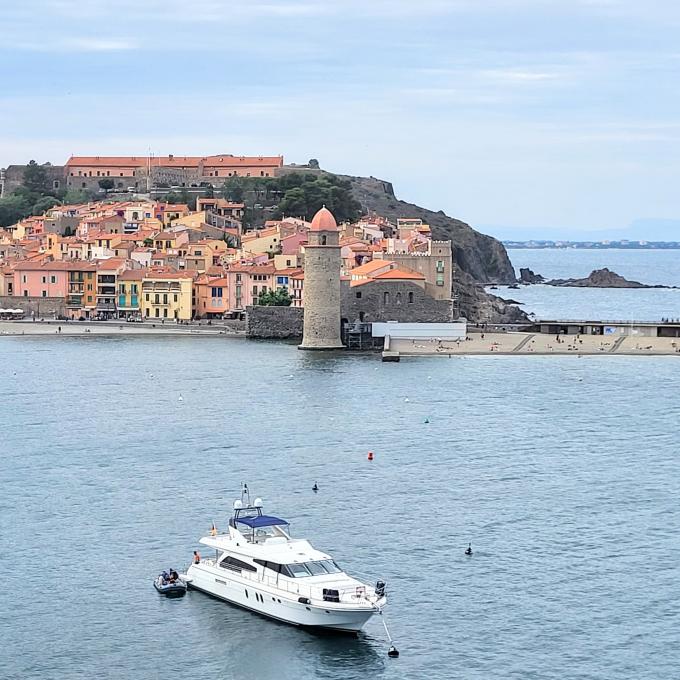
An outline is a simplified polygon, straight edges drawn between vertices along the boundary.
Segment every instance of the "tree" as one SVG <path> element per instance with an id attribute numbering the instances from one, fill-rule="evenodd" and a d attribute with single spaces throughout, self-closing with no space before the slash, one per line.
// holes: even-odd
<path id="1" fill-rule="evenodd" d="M 144 239 L 143 244 L 146 247 L 153 247 L 153 240 L 150 238 L 148 237 Z"/>
<path id="2" fill-rule="evenodd" d="M 38 164 L 35 160 L 31 160 L 24 170 L 23 177 L 23 186 L 30 191 L 42 194 L 47 194 L 51 193 L 51 189 L 49 185 L 49 179 L 45 167 Z"/>
<path id="3" fill-rule="evenodd" d="M 308 161 L 308 167 L 314 169 L 318 169 L 320 168 L 318 159 L 313 158 Z"/>
<path id="4" fill-rule="evenodd" d="M 292 303 L 292 299 L 289 294 L 287 288 L 283 287 L 273 291 L 274 290 L 260 293 L 258 300 L 258 305 L 267 306 L 290 306 Z"/>
<path id="5" fill-rule="evenodd" d="M 214 198 L 214 188 L 212 184 L 208 184 L 204 193 L 204 197 L 206 198 L 210 198 L 210 199 Z"/>
<path id="6" fill-rule="evenodd" d="M 9 226 L 14 224 L 30 214 L 31 210 L 31 204 L 26 199 L 21 196 L 13 194 L 4 198 L 0 199 L 0 227 Z"/>
<path id="7" fill-rule="evenodd" d="M 49 196 L 44 196 L 36 201 L 32 207 L 31 211 L 33 215 L 41 215 L 51 208 L 60 203 L 60 202 L 57 198 Z"/>
<path id="8" fill-rule="evenodd" d="M 236 176 L 226 180 L 223 184 L 221 190 L 222 197 L 232 202 L 241 203 L 244 197 L 244 188 L 242 179 Z"/>
<path id="9" fill-rule="evenodd" d="M 98 181 L 99 187 L 105 191 L 105 195 L 108 195 L 108 192 L 115 187 L 114 179 L 109 178 L 103 178 Z"/>
<path id="10" fill-rule="evenodd" d="M 76 204 L 87 203 L 91 197 L 90 193 L 82 189 L 69 189 L 64 193 L 63 200 L 64 204 Z"/>

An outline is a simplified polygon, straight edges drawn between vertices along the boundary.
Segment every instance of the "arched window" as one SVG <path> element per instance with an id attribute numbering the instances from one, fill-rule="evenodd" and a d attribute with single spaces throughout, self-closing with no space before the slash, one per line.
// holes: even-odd
<path id="1" fill-rule="evenodd" d="M 321 245 L 327 245 L 327 237 L 326 235 L 322 235 L 321 238 Z"/>
<path id="2" fill-rule="evenodd" d="M 402 301 L 402 297 L 400 292 L 397 292 L 395 298 L 395 303 L 398 305 L 400 305 Z"/>
<path id="3" fill-rule="evenodd" d="M 413 303 L 414 301 L 414 294 L 413 292 L 409 292 L 408 295 L 408 303 Z"/>
<path id="4" fill-rule="evenodd" d="M 385 305 L 389 305 L 390 303 L 390 296 L 389 292 L 385 291 L 383 294 L 383 304 Z"/>

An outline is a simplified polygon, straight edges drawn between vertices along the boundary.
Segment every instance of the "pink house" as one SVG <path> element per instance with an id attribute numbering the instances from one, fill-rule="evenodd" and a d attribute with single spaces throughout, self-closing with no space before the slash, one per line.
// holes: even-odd
<path id="1" fill-rule="evenodd" d="M 301 231 L 282 238 L 280 243 L 281 245 L 281 254 L 290 255 L 298 254 L 300 252 L 300 248 L 302 244 L 307 242 L 307 232 Z"/>
<path id="2" fill-rule="evenodd" d="M 228 280 L 229 310 L 233 312 L 244 311 L 247 306 L 256 304 L 260 293 L 269 291 L 276 288 L 275 283 L 276 270 L 273 264 L 231 264 L 226 271 L 226 276 Z"/>
<path id="3" fill-rule="evenodd" d="M 198 318 L 220 318 L 225 314 L 229 312 L 229 296 L 228 292 L 229 280 L 227 277 L 211 277 L 207 275 L 202 275 L 197 278 L 194 283 L 194 316 Z"/>
<path id="4" fill-rule="evenodd" d="M 67 294 L 68 282 L 68 270 L 72 263 L 60 261 L 43 263 L 26 261 L 17 263 L 14 269 L 14 295 L 28 297 L 58 297 L 65 298 Z"/>

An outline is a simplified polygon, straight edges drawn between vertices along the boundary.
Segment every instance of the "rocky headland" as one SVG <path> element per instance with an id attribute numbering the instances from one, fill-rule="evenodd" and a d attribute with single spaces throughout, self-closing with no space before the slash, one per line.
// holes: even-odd
<path id="1" fill-rule="evenodd" d="M 365 211 L 374 212 L 395 221 L 400 217 L 420 218 L 432 227 L 433 239 L 453 241 L 453 260 L 455 266 L 453 292 L 457 297 L 460 314 L 473 322 L 504 323 L 520 323 L 529 321 L 528 316 L 516 306 L 484 290 L 483 285 L 491 283 L 512 285 L 516 282 L 516 276 L 505 247 L 497 239 L 480 233 L 464 222 L 446 215 L 443 211 L 433 211 L 396 198 L 391 182 L 371 177 L 340 176 L 351 182 L 353 194 Z"/>

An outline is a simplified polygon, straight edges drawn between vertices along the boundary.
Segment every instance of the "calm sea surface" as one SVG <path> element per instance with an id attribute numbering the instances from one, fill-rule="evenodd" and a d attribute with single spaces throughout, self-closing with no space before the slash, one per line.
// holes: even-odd
<path id="1" fill-rule="evenodd" d="M 518 291 L 499 286 L 499 295 L 521 302 L 524 310 L 544 319 L 606 319 L 648 321 L 656 321 L 662 318 L 680 318 L 680 290 L 656 289 L 636 289 L 558 288 L 540 285 L 523 287 Z M 680 250 L 616 250 L 517 249 L 507 251 L 518 274 L 520 267 L 528 267 L 547 278 L 585 278 L 592 270 L 606 267 L 627 278 L 649 284 L 680 286 Z"/>
<path id="2" fill-rule="evenodd" d="M 677 677 L 680 666 L 680 520 L 678 454 L 680 370 L 674 357 L 441 357 L 382 364 L 376 356 L 309 354 L 288 345 L 213 338 L 45 338 L 0 338 L 0 556 L 3 580 L 0 601 L 0 678 L 103 678 L 346 679 L 552 678 L 662 679 Z M 193 591 L 180 601 L 160 598 L 151 580 L 164 567 L 183 568 L 213 519 L 223 528 L 242 479 L 264 498 L 267 510 L 291 520 L 293 531 L 333 554 L 347 570 L 385 577 L 391 598 L 388 617 L 401 658 L 390 660 L 380 621 L 373 621 L 359 639 L 321 637 L 258 617 Z M 475 556 L 462 554 L 471 540 Z"/>

